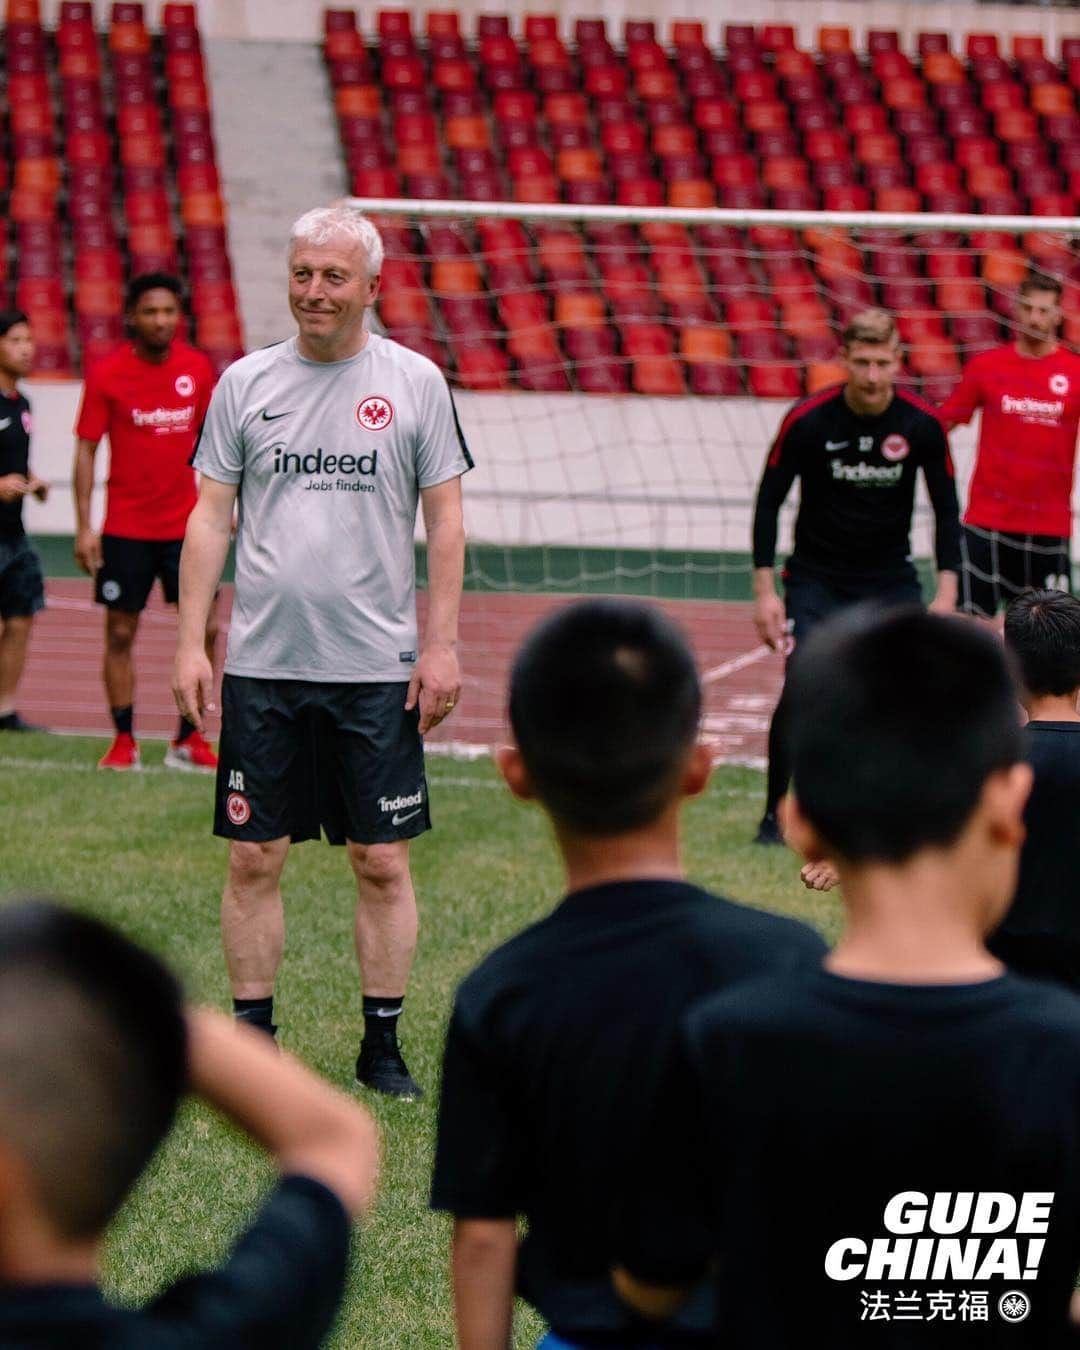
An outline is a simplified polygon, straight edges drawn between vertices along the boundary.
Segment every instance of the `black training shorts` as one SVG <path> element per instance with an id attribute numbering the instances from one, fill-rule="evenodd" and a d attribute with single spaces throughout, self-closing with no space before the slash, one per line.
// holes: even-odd
<path id="1" fill-rule="evenodd" d="M 33 616 L 45 606 L 43 575 L 39 558 L 24 533 L 11 537 L 0 536 L 0 620 Z"/>
<path id="2" fill-rule="evenodd" d="M 95 600 L 109 608 L 127 613 L 139 613 L 144 609 L 155 579 L 160 579 L 165 600 L 170 604 L 177 604 L 179 595 L 179 567 L 183 540 L 142 540 L 104 534 L 101 539 L 102 565 L 95 576 Z"/>
<path id="3" fill-rule="evenodd" d="M 921 587 L 913 567 L 909 574 L 875 580 L 835 580 L 807 570 L 792 558 L 783 572 L 786 613 L 796 644 L 806 639 L 812 630 L 835 612 L 863 602 L 873 602 L 883 607 L 890 607 L 922 603 Z"/>
<path id="4" fill-rule="evenodd" d="M 1056 589 L 1071 591 L 1071 567 L 1068 537 L 1005 532 L 964 525 L 961 536 L 962 566 L 959 607 L 966 613 L 991 618 L 1017 595 L 1029 587 Z"/>
<path id="5" fill-rule="evenodd" d="M 295 842 L 318 838 L 322 828 L 331 844 L 388 842 L 415 837 L 431 827 L 418 708 L 405 712 L 407 683 L 327 683 L 252 678 L 225 674 L 222 691 L 222 725 L 217 773 L 214 834 L 236 840 L 263 841 L 289 836 Z"/>

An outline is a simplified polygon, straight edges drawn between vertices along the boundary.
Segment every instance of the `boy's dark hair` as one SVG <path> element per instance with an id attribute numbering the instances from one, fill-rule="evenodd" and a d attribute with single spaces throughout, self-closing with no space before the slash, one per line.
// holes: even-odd
<path id="1" fill-rule="evenodd" d="M 902 862 L 924 848 L 952 843 L 970 819 L 988 776 L 1022 759 L 1022 740 L 1016 692 L 1001 642 L 969 621 L 928 614 L 913 608 L 887 610 L 864 605 L 848 610 L 816 629 L 799 649 L 788 676 L 794 790 L 803 813 L 830 846 L 848 861 Z"/>
<path id="2" fill-rule="evenodd" d="M 1080 599 L 1062 591 L 1049 589 L 1028 589 L 1012 600 L 1006 611 L 1004 629 L 1006 643 L 1017 661 L 1024 688 L 1032 695 L 1066 695 L 1080 688 Z"/>
<path id="3" fill-rule="evenodd" d="M 514 661 L 510 683 L 510 718 L 515 737 L 537 794 L 554 818 L 577 832 L 601 836 L 625 832 L 654 820 L 671 801 L 697 734 L 701 705 L 700 686 L 692 653 L 680 631 L 657 608 L 630 601 L 594 600 L 571 604 L 543 622 L 527 639 Z"/>
<path id="4" fill-rule="evenodd" d="M 18 309 L 11 308 L 0 310 L 0 337 L 4 336 L 15 326 L 19 324 L 28 324 L 29 320 L 26 313 Z"/>
<path id="5" fill-rule="evenodd" d="M 1053 292 L 1060 302 L 1063 294 L 1063 286 L 1061 280 L 1036 270 L 1031 270 L 1018 285 L 1018 293 L 1022 295 L 1032 292 Z"/>
<path id="6" fill-rule="evenodd" d="M 163 289 L 170 291 L 180 303 L 182 296 L 182 286 L 180 280 L 174 275 L 163 272 L 147 272 L 135 276 L 129 281 L 125 297 L 125 311 L 130 312 L 137 304 L 143 295 L 152 290 Z"/>
<path id="7" fill-rule="evenodd" d="M 103 1230 L 171 1126 L 186 1079 L 186 1035 L 180 990 L 174 978 L 159 960 L 101 922 L 45 901 L 23 901 L 0 908 L 0 1131 L 6 1144 L 27 1164 L 43 1208 L 59 1233 L 71 1241 L 92 1238 Z"/>

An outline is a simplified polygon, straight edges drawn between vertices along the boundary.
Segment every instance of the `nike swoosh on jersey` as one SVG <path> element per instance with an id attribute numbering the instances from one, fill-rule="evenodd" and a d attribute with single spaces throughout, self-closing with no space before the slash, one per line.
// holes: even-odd
<path id="1" fill-rule="evenodd" d="M 0 420 L 0 431 L 7 429 L 11 424 L 12 420 L 10 417 Z"/>
<path id="2" fill-rule="evenodd" d="M 262 412 L 262 420 L 269 422 L 294 414 L 295 410 L 290 410 L 276 414 L 270 414 L 265 408 Z"/>
<path id="3" fill-rule="evenodd" d="M 420 814 L 422 808 L 418 808 L 408 813 L 400 816 L 397 812 L 392 817 L 391 824 L 396 827 L 400 825 Z"/>
<path id="4" fill-rule="evenodd" d="M 825 443 L 825 448 L 827 452 L 837 451 L 847 447 L 851 443 L 847 440 L 835 442 L 827 440 Z"/>

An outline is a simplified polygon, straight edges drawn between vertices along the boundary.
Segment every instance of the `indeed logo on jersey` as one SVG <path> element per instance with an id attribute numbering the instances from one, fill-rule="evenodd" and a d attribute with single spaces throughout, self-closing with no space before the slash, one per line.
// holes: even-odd
<path id="1" fill-rule="evenodd" d="M 375 492 L 374 484 L 362 482 L 361 478 L 374 478 L 377 472 L 377 449 L 362 455 L 326 453 L 320 448 L 305 454 L 287 451 L 280 445 L 274 448 L 274 473 L 279 474 L 305 474 L 314 480 L 323 476 L 320 481 L 308 482 L 307 490 L 329 491 L 333 490 Z M 357 479 L 324 477 L 331 475 L 356 475 Z"/>
<path id="2" fill-rule="evenodd" d="M 157 408 L 149 410 L 132 408 L 132 424 L 137 427 L 147 427 L 164 432 L 176 430 L 185 430 L 191 425 L 194 415 L 194 405 L 186 405 L 180 408 Z"/>
<path id="3" fill-rule="evenodd" d="M 830 460 L 833 480 L 849 482 L 866 486 L 891 486 L 900 482 L 904 467 L 903 462 L 888 466 L 872 465 L 863 460 L 850 465 L 838 459 Z"/>
<path id="4" fill-rule="evenodd" d="M 1049 400 L 1027 397 L 1014 397 L 1008 394 L 1003 394 L 1001 400 L 1001 412 L 1039 419 L 1061 419 L 1065 412 L 1065 403 L 1063 399 Z"/>

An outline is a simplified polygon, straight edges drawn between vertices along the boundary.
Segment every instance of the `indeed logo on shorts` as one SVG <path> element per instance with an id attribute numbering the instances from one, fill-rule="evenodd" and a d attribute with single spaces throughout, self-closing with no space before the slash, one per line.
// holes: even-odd
<path id="1" fill-rule="evenodd" d="M 395 812 L 403 808 L 421 806 L 423 799 L 422 789 L 411 795 L 402 795 L 391 798 L 381 797 L 377 800 L 381 812 Z"/>
<path id="2" fill-rule="evenodd" d="M 305 454 L 287 452 L 282 445 L 274 448 L 274 473 L 315 475 L 336 473 L 375 476 L 377 471 L 377 449 L 363 455 L 324 453 L 321 448 Z"/>

